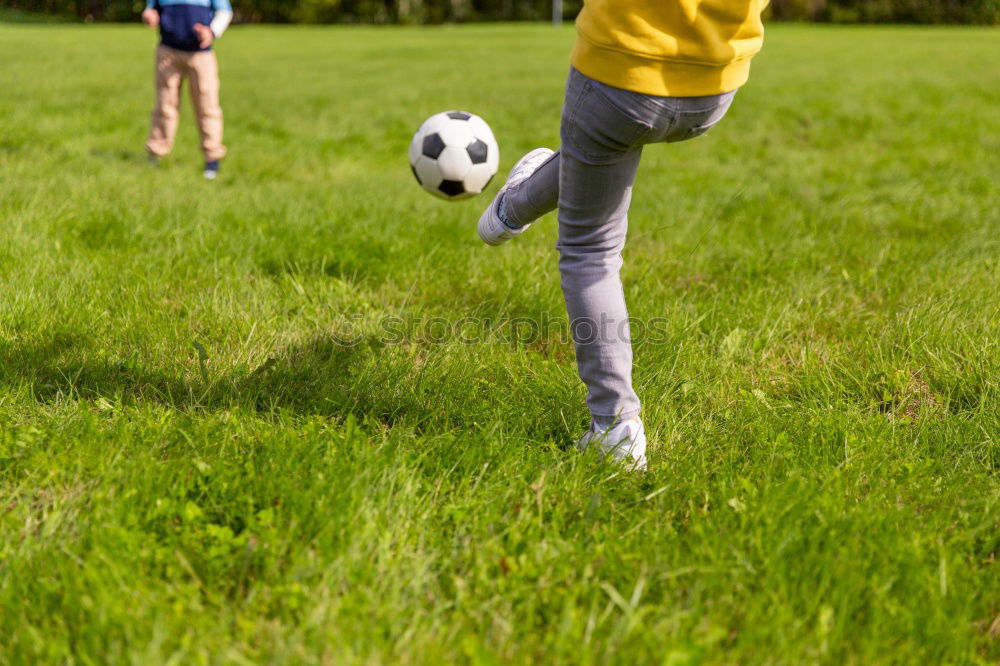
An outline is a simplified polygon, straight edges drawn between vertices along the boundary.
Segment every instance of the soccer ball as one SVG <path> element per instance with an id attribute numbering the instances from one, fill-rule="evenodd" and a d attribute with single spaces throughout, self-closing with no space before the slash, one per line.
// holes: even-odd
<path id="1" fill-rule="evenodd" d="M 446 200 L 459 200 L 480 194 L 495 175 L 499 164 L 499 147 L 488 124 L 478 116 L 462 111 L 448 111 L 431 116 L 420 127 L 414 136 L 409 148 L 409 163 L 416 179 L 425 190 L 436 196 Z"/>

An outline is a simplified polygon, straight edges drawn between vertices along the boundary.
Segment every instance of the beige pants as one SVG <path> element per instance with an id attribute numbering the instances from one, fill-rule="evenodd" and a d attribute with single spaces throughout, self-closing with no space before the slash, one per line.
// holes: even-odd
<path id="1" fill-rule="evenodd" d="M 151 154 L 161 158 L 172 150 L 178 125 L 181 88 L 184 77 L 188 78 L 192 100 L 201 138 L 201 149 L 206 161 L 215 161 L 225 156 L 226 149 L 222 142 L 223 134 L 223 115 L 219 100 L 219 83 L 217 59 L 213 51 L 187 52 L 160 45 L 156 53 L 156 100 L 146 149 Z"/>

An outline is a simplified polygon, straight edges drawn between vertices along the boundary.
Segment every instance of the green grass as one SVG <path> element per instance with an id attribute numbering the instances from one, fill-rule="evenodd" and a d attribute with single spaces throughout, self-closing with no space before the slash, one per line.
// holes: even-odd
<path id="1" fill-rule="evenodd" d="M 653 448 L 650 473 L 634 476 L 570 448 L 588 420 L 569 342 L 555 330 L 525 340 L 509 334 L 525 319 L 563 316 L 551 216 L 509 247 L 488 249 L 473 228 L 484 199 L 447 205 L 419 191 L 405 163 L 408 138 L 424 116 L 448 108 L 466 108 L 489 119 L 503 148 L 502 169 L 535 145 L 555 145 L 571 30 L 502 26 L 419 29 L 234 28 L 219 45 L 229 156 L 220 182 L 203 183 L 188 101 L 175 154 L 157 170 L 141 154 L 152 98 L 152 34 L 137 27 L 4 27 L 0 37 L 0 663 L 592 664 L 995 663 L 1000 659 L 1000 345 L 1000 100 L 994 67 L 1000 32 L 957 29 L 775 27 L 729 117 L 704 140 L 647 149 L 635 194 L 624 278 L 632 315 L 661 329 L 636 336 L 636 379 Z M 474 317 L 490 342 L 436 341 L 431 323 Z M 392 317 L 410 318 L 404 338 L 385 340 Z"/>

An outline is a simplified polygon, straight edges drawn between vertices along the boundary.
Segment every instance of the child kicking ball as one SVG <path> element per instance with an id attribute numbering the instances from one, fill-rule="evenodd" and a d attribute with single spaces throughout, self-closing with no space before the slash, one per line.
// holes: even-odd
<path id="1" fill-rule="evenodd" d="M 748 79 L 751 58 L 761 49 L 763 38 L 761 15 L 769 0 L 586 0 L 577 21 L 577 33 L 561 118 L 561 148 L 556 152 L 542 148 L 529 152 L 515 165 L 502 189 L 480 219 L 477 228 L 484 243 L 497 246 L 525 232 L 538 217 L 558 208 L 558 243 L 561 282 L 575 344 L 579 376 L 587 387 L 591 426 L 578 443 L 581 448 L 596 446 L 637 468 L 646 468 L 646 439 L 640 415 L 640 402 L 632 386 L 632 354 L 626 306 L 620 275 L 632 189 L 644 145 L 684 141 L 706 133 L 725 116 L 737 91 Z"/>

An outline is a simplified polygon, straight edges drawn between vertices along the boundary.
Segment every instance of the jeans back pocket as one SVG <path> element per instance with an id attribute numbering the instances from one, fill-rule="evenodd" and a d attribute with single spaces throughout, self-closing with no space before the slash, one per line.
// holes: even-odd
<path id="1" fill-rule="evenodd" d="M 677 117 L 670 131 L 663 140 L 667 142 L 678 142 L 692 139 L 703 135 L 708 132 L 723 119 L 731 105 L 736 91 L 716 96 L 714 103 L 706 107 L 704 98 L 676 98 L 682 101 L 684 105 L 689 105 L 695 108 L 680 108 L 677 113 Z"/>
<path id="2" fill-rule="evenodd" d="M 647 134 L 652 130 L 652 126 L 636 117 L 620 104 L 616 104 L 603 89 L 602 85 L 573 70 L 567 91 L 566 106 L 563 113 L 562 136 L 564 146 L 572 148 L 592 162 L 599 163 L 614 161 L 622 154 L 642 145 Z"/>

